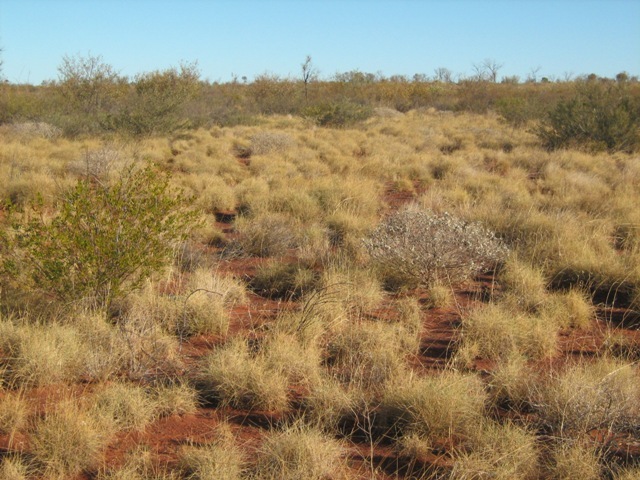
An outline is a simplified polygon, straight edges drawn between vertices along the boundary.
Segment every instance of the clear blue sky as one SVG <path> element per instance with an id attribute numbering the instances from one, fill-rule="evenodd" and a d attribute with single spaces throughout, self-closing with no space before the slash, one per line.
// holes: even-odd
<path id="1" fill-rule="evenodd" d="M 454 74 L 471 75 L 475 64 L 490 58 L 504 65 L 498 75 L 518 75 L 523 78 L 539 66 L 538 76 L 561 78 L 570 73 L 574 75 L 593 73 L 611 78 L 621 71 L 640 76 L 640 0 L 322 0 L 0 0 L 0 42 L 4 77 L 13 83 L 37 83 L 58 78 L 57 68 L 64 55 L 98 55 L 123 75 L 132 76 L 137 73 L 176 66 L 182 61 L 198 61 L 203 78 L 213 81 L 229 81 L 233 74 L 251 79 L 262 73 L 299 77 L 301 62 L 310 54 L 322 77 L 353 70 L 391 75 L 433 74 L 437 67 L 449 68 Z"/>

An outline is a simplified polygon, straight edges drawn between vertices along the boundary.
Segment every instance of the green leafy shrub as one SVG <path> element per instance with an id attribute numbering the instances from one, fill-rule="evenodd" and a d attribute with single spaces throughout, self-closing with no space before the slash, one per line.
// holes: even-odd
<path id="1" fill-rule="evenodd" d="M 89 56 L 84 57 L 77 55 L 72 57 L 65 55 L 58 69 L 59 75 L 58 93 L 63 101 L 62 114 L 57 120 L 60 125 L 66 133 L 71 135 L 97 132 L 103 129 L 105 120 L 109 114 L 117 105 L 118 101 L 126 90 L 126 81 L 119 76 L 113 67 L 103 61 L 101 56 Z"/>
<path id="2" fill-rule="evenodd" d="M 189 203 L 180 193 L 174 194 L 171 190 L 168 176 L 159 174 L 151 165 L 141 169 L 131 165 L 114 181 L 106 183 L 88 177 L 79 180 L 74 188 L 62 195 L 59 212 L 49 221 L 46 216 L 46 207 L 41 201 L 23 215 L 14 215 L 12 232 L 7 236 L 8 252 L 3 263 L 4 270 L 15 275 L 21 271 L 26 271 L 37 286 L 67 302 L 89 297 L 95 306 L 108 308 L 113 299 L 139 286 L 144 279 L 167 264 L 177 242 L 184 239 L 190 226 L 195 225 L 196 213 L 182 208 Z"/>
<path id="3" fill-rule="evenodd" d="M 640 149 L 640 103 L 637 97 L 633 97 L 624 84 L 616 84 L 602 83 L 592 80 L 577 84 L 575 95 L 567 101 L 561 101 L 536 130 L 545 147 L 551 150 L 568 147 L 575 147 L 595 151 L 603 150 L 632 152 Z"/>
<path id="4" fill-rule="evenodd" d="M 498 99 L 495 104 L 495 109 L 502 117 L 506 122 L 514 127 L 519 128 L 526 126 L 528 122 L 541 117 L 543 112 L 540 104 L 531 99 L 514 96 Z"/>
<path id="5" fill-rule="evenodd" d="M 156 71 L 142 74 L 136 77 L 132 90 L 122 110 L 111 119 L 111 128 L 124 131 L 139 136 L 170 133 L 189 124 L 183 111 L 189 101 L 197 95 L 199 90 L 199 72 L 196 64 L 182 64 L 179 70 L 174 68 L 163 71 Z"/>

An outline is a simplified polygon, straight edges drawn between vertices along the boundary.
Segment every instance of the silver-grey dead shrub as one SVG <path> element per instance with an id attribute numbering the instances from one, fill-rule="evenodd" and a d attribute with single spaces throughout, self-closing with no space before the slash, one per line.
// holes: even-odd
<path id="1" fill-rule="evenodd" d="M 417 285 L 429 285 L 439 282 L 453 283 L 462 281 L 484 270 L 489 269 L 505 260 L 507 248 L 493 233 L 478 223 L 467 222 L 448 213 L 437 213 L 411 205 L 390 216 L 377 227 L 363 242 L 375 264 L 382 269 L 383 275 L 391 275 Z"/>
<path id="2" fill-rule="evenodd" d="M 49 139 L 55 139 L 61 137 L 63 132 L 61 128 L 45 122 L 39 122 L 28 122 L 14 123 L 12 126 L 12 130 L 20 136 L 35 138 L 35 137 Z"/>

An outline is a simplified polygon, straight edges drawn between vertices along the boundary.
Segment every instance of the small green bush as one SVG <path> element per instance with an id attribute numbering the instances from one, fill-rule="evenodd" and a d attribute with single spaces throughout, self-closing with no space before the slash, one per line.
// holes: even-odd
<path id="1" fill-rule="evenodd" d="M 536 130 L 545 147 L 551 150 L 561 148 L 575 147 L 593 151 L 615 151 L 634 152 L 640 148 L 640 101 L 631 95 L 625 84 L 612 84 L 590 80 L 577 84 L 575 95 L 567 101 L 561 101 Z"/>
<path id="2" fill-rule="evenodd" d="M 158 173 L 151 165 L 141 169 L 131 165 L 113 182 L 104 183 L 94 178 L 80 178 L 75 187 L 62 196 L 59 212 L 49 221 L 46 216 L 47 209 L 42 201 L 22 215 L 14 215 L 12 232 L 6 236 L 8 248 L 6 257 L 1 265 L 6 272 L 16 275 L 26 270 L 36 286 L 64 301 L 72 301 L 84 298 L 92 299 L 95 306 L 108 308 L 113 299 L 139 286 L 144 279 L 168 264 L 175 244 L 186 237 L 189 227 L 195 225 L 196 213 L 182 208 L 190 202 L 179 193 L 174 194 L 170 188 L 168 176 Z"/>

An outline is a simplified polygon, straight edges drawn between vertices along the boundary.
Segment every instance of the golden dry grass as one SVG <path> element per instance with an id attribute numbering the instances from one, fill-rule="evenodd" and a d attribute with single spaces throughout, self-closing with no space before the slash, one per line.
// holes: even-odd
<path id="1" fill-rule="evenodd" d="M 559 328 L 557 324 L 546 317 L 533 315 L 518 311 L 503 303 L 493 303 L 478 307 L 463 316 L 461 331 L 462 341 L 457 352 L 457 360 L 462 365 L 470 365 L 475 358 L 496 359 L 503 359 L 515 354 L 521 354 L 531 359 L 542 359 L 551 357 L 557 352 L 558 332 Z"/>
<path id="2" fill-rule="evenodd" d="M 486 399 L 484 389 L 477 376 L 470 374 L 463 374 L 453 371 L 446 371 L 436 375 L 423 378 L 408 376 L 395 378 L 397 381 L 388 384 L 381 401 L 381 407 L 387 424 L 390 428 L 397 425 L 404 434 L 410 433 L 435 440 L 441 440 L 455 435 L 468 434 L 479 426 L 483 417 Z"/>
<path id="3" fill-rule="evenodd" d="M 502 425 L 488 422 L 476 430 L 472 431 L 464 448 L 456 456 L 450 479 L 460 480 L 476 480 L 488 478 L 504 480 L 513 479 L 519 479 L 523 480 L 539 478 L 538 453 L 535 434 L 508 422 Z"/>
<path id="4" fill-rule="evenodd" d="M 314 428 L 298 424 L 294 424 L 280 431 L 274 431 L 267 435 L 259 453 L 254 478 L 264 480 L 274 480 L 278 479 L 287 480 L 319 480 L 327 478 L 345 478 L 345 461 L 343 455 L 343 448 L 339 442 L 333 438 Z"/>
<path id="5" fill-rule="evenodd" d="M 61 478 L 97 467 L 107 437 L 118 429 L 141 429 L 157 416 L 192 413 L 198 404 L 197 392 L 187 383 L 173 384 L 177 374 L 194 374 L 201 397 L 215 405 L 296 415 L 307 424 L 267 432 L 256 464 L 246 464 L 233 437 L 183 449 L 179 469 L 173 472 L 152 466 L 151 453 L 138 450 L 118 468 L 102 468 L 96 478 L 319 478 L 343 475 L 344 448 L 332 436 L 350 436 L 341 423 L 376 410 L 377 430 L 397 434 L 393 439 L 401 455 L 424 460 L 444 438 L 455 443 L 452 478 L 598 478 L 603 472 L 613 478 L 634 478 L 635 470 L 617 473 L 580 435 L 595 428 L 632 432 L 638 420 L 637 344 L 611 324 L 603 345 L 604 357 L 550 371 L 547 361 L 559 352 L 558 335 L 596 334 L 612 305 L 640 311 L 640 159 L 634 155 L 541 150 L 533 134 L 503 125 L 497 116 L 420 110 L 395 115 L 382 112 L 355 128 L 335 129 L 315 128 L 301 118 L 261 117 L 256 125 L 202 129 L 131 143 L 86 138 L 79 140 L 0 129 L 0 201 L 21 210 L 40 194 L 52 214 L 60 191 L 84 174 L 107 178 L 128 161 L 151 161 L 173 174 L 172 182 L 190 194 L 203 212 L 204 226 L 191 234 L 172 270 L 131 295 L 111 319 L 74 305 L 56 305 L 39 297 L 20 304 L 20 277 L 0 280 L 1 311 L 22 310 L 0 320 L 0 433 L 29 433 L 34 464 L 21 457 L 4 457 L 0 469 L 5 478 L 28 478 L 37 467 L 40 474 Z M 361 242 L 400 201 L 411 201 L 436 213 L 448 212 L 466 221 L 477 221 L 498 234 L 513 252 L 494 280 L 490 304 L 474 298 L 461 308 L 459 291 L 446 284 L 431 285 L 427 292 L 385 293 Z M 463 311 L 454 365 L 465 370 L 426 373 L 409 360 L 431 332 L 423 326 L 435 309 Z M 28 388 L 88 382 L 95 391 L 93 409 L 71 402 L 34 419 L 21 396 Z M 233 309 L 255 294 L 299 302 L 250 333 L 256 342 L 235 335 Z M 563 438 L 542 455 L 550 459 L 540 474 L 534 435 L 527 427 L 490 423 L 488 407 Z M 253 293 L 247 293 L 244 282 L 222 273 L 224 261 L 244 256 L 265 257 L 264 266 L 248 274 Z M 216 336 L 204 361 L 195 367 L 183 364 L 181 347 L 188 335 Z M 480 377 L 473 367 L 476 360 L 492 360 L 490 371 Z M 222 212 L 236 218 L 222 227 L 214 217 Z M 224 246 L 222 258 L 212 254 L 212 247 Z M 300 410 L 291 412 L 293 390 Z"/>
<path id="6" fill-rule="evenodd" d="M 217 348 L 205 358 L 200 374 L 200 380 L 206 393 L 224 405 L 229 405 L 236 408 L 267 410 L 280 412 L 286 409 L 288 405 L 288 377 L 279 369 L 273 370 L 262 355 L 258 356 L 251 353 L 247 344 L 243 339 L 234 338 L 227 344 Z"/>
<path id="7" fill-rule="evenodd" d="M 97 466 L 103 453 L 103 450 L 114 431 L 114 426 L 108 420 L 94 416 L 75 400 L 71 399 L 61 402 L 43 418 L 38 420 L 35 424 L 31 436 L 31 449 L 35 456 L 35 461 L 46 478 L 61 479 L 76 475 L 85 470 Z"/>

